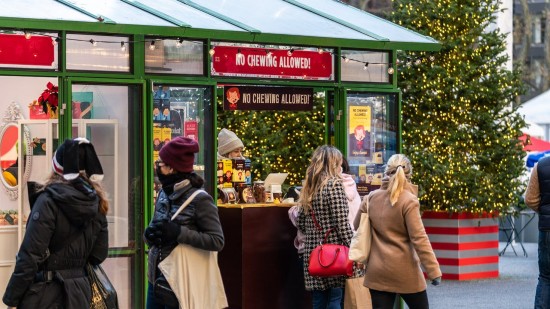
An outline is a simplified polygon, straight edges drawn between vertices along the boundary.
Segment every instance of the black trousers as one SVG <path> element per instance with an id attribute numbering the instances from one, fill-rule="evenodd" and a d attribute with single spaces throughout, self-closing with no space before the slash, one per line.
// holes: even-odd
<path id="1" fill-rule="evenodd" d="M 429 305 L 426 290 L 417 293 L 405 294 L 399 294 L 390 292 L 380 291 L 370 289 L 371 297 L 372 301 L 373 309 L 393 309 L 397 294 L 402 298 L 410 309 L 429 309 Z"/>

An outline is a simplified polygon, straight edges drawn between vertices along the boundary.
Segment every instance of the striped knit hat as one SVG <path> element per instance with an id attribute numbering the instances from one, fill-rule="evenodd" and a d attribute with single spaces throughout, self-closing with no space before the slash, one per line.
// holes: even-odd
<path id="1" fill-rule="evenodd" d="M 58 147 L 52 159 L 52 167 L 54 172 L 63 176 L 66 180 L 71 180 L 75 179 L 79 176 L 79 172 L 84 172 L 89 179 L 95 181 L 99 181 L 103 179 L 103 172 L 101 164 L 93 146 L 86 138 L 66 139 L 63 144 Z"/>

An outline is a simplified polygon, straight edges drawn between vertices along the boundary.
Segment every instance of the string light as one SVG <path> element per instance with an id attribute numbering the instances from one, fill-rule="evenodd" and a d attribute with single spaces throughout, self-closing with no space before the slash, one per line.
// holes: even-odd
<path id="1" fill-rule="evenodd" d="M 155 41 L 163 39 L 157 39 L 142 41 L 111 41 L 90 39 L 88 40 L 95 48 L 99 42 L 108 44 L 113 43 L 119 43 L 121 51 L 126 52 L 128 44 L 143 42 L 150 42 L 149 47 L 150 51 L 156 49 Z M 341 59 L 346 63 L 354 62 L 363 64 L 363 69 L 366 70 L 369 65 L 386 65 L 390 67 L 388 70 L 388 74 L 393 74 L 394 71 L 391 67 L 392 64 L 387 62 L 367 62 L 360 60 L 353 59 L 347 56 L 341 55 Z M 49 36 L 53 38 L 52 44 L 55 45 L 61 41 L 60 37 L 37 32 L 23 31 L 26 38 L 30 38 L 34 34 L 45 36 Z M 175 45 L 178 49 L 183 45 L 184 39 L 182 38 L 177 38 Z M 335 53 L 322 48 L 317 48 L 317 53 L 322 54 L 328 51 L 331 55 L 336 56 Z M 287 56 L 292 56 L 296 49 L 293 47 L 288 49 Z M 265 49 L 266 54 L 269 58 L 273 56 L 271 49 Z M 215 54 L 215 46 L 212 46 L 209 51 L 209 55 L 212 56 Z M 86 41 L 86 40 L 71 38 L 66 38 L 66 40 L 75 41 Z M 407 64 L 409 67 L 412 63 L 410 57 L 407 57 Z M 419 58 L 414 61 L 418 65 L 422 63 L 422 59 Z M 427 58 L 431 61 L 435 60 L 435 56 L 431 55 Z M 239 57 L 243 56 L 240 48 L 237 54 Z M 395 63 L 399 65 L 403 61 L 397 59 Z M 203 42 L 199 42 L 189 41 L 195 44 L 204 44 Z M 304 50 L 310 50 L 310 48 L 304 48 Z M 258 48 L 250 48 L 256 50 Z"/>

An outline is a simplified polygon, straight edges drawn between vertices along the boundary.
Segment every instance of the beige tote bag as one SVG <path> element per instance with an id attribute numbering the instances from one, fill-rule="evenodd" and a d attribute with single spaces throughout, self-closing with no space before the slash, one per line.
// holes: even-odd
<path id="1" fill-rule="evenodd" d="M 166 258 L 162 261 L 158 265 L 178 299 L 179 303 L 181 309 L 216 309 L 227 308 L 228 304 L 217 259 L 218 253 L 213 251 L 208 251 L 200 249 L 184 244 L 178 244 Z M 198 190 L 189 197 L 172 217 L 172 220 L 189 204 L 198 193 L 206 191 Z"/>
<path id="2" fill-rule="evenodd" d="M 368 197 L 366 198 L 367 208 L 367 212 L 361 213 L 360 223 L 357 230 L 354 234 L 350 242 L 349 259 L 356 262 L 367 264 L 368 258 L 370 253 L 372 238 L 372 233 L 368 211 Z"/>

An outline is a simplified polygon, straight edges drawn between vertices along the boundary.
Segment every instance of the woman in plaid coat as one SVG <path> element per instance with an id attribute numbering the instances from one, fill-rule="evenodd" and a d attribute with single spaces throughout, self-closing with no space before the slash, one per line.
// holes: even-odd
<path id="1" fill-rule="evenodd" d="M 305 181 L 298 201 L 299 207 L 298 227 L 305 235 L 304 269 L 305 289 L 312 292 L 313 308 L 339 309 L 346 277 L 342 276 L 336 277 L 315 277 L 310 275 L 308 271 L 310 253 L 324 238 L 325 233 L 328 229 L 333 228 L 327 239 L 327 243 L 343 244 L 349 246 L 353 233 L 348 217 L 349 210 L 347 198 L 341 176 L 342 154 L 337 148 L 326 145 L 316 149 L 312 156 L 310 165 L 307 169 Z M 322 230 L 317 227 L 313 221 L 312 211 L 318 223 Z M 354 275 L 358 274 L 360 270 L 354 268 Z"/>

